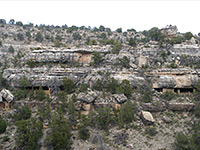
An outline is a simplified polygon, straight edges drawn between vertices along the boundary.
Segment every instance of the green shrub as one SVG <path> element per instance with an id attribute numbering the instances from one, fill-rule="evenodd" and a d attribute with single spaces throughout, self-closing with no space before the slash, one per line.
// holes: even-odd
<path id="1" fill-rule="evenodd" d="M 8 136 L 4 136 L 2 140 L 3 143 L 9 141 L 10 139 Z"/>
<path id="2" fill-rule="evenodd" d="M 73 100 L 70 100 L 68 103 L 68 114 L 71 115 L 75 114 L 76 112 L 76 110 Z"/>
<path id="3" fill-rule="evenodd" d="M 95 90 L 100 91 L 104 90 L 103 89 L 103 85 L 101 80 L 99 78 L 94 84 L 92 88 Z"/>
<path id="4" fill-rule="evenodd" d="M 44 106 L 40 106 L 38 109 L 38 113 L 42 122 L 44 120 L 47 119 L 49 120 L 51 117 L 51 111 L 50 106 L 51 105 L 47 104 Z"/>
<path id="5" fill-rule="evenodd" d="M 10 53 L 14 53 L 14 49 L 11 45 L 8 49 L 8 50 Z"/>
<path id="6" fill-rule="evenodd" d="M 36 35 L 35 41 L 36 40 L 38 42 L 42 42 L 43 40 L 43 34 L 42 36 L 41 32 L 38 32 Z"/>
<path id="7" fill-rule="evenodd" d="M 173 38 L 168 42 L 173 45 L 174 44 L 180 44 L 185 41 L 184 37 L 180 36 L 178 36 Z"/>
<path id="8" fill-rule="evenodd" d="M 70 94 L 74 92 L 75 86 L 74 82 L 72 80 L 65 77 L 62 82 L 63 83 L 64 91 L 68 94 Z"/>
<path id="9" fill-rule="evenodd" d="M 179 150 L 199 150 L 200 148 L 200 125 L 199 121 L 195 121 L 192 125 L 192 129 L 187 133 L 179 132 L 180 133 L 175 133 L 175 140 L 174 144 L 176 149 Z"/>
<path id="10" fill-rule="evenodd" d="M 82 82 L 79 87 L 79 92 L 86 92 L 88 87 L 88 85 Z"/>
<path id="11" fill-rule="evenodd" d="M 115 32 L 122 33 L 122 28 L 119 28 L 115 30 L 117 31 Z"/>
<path id="12" fill-rule="evenodd" d="M 23 26 L 23 23 L 21 21 L 17 21 L 16 24 L 18 26 Z"/>
<path id="13" fill-rule="evenodd" d="M 22 106 L 21 108 L 17 109 L 17 111 L 13 116 L 14 120 L 16 121 L 23 120 L 21 119 L 25 120 L 29 119 L 31 116 L 31 111 L 27 105 Z"/>
<path id="14" fill-rule="evenodd" d="M 55 115 L 53 119 L 53 120 L 50 125 L 51 129 L 51 132 L 48 134 L 47 139 L 47 144 L 49 147 L 49 149 L 58 150 L 64 149 L 66 150 L 70 150 L 71 148 L 71 143 L 70 139 L 72 134 L 71 135 L 71 130 L 68 124 L 64 118 L 63 115 Z"/>
<path id="15" fill-rule="evenodd" d="M 150 29 L 146 34 L 146 36 L 148 40 L 159 41 L 163 39 L 164 38 L 161 32 L 157 27 L 154 27 Z"/>
<path id="16" fill-rule="evenodd" d="M 188 32 L 184 34 L 184 38 L 187 40 L 189 40 L 193 37 L 194 37 L 192 33 L 190 32 Z"/>
<path id="17" fill-rule="evenodd" d="M 110 107 L 103 107 L 105 108 L 101 107 L 103 108 L 98 108 L 97 110 L 96 121 L 99 128 L 107 131 L 109 128 L 109 127 L 115 120 L 113 117 L 115 116 L 113 115 L 111 110 Z"/>
<path id="18" fill-rule="evenodd" d="M 119 64 L 124 68 L 130 68 L 130 63 L 129 65 L 130 61 L 129 58 L 126 56 L 125 56 L 121 59 L 117 59 L 121 62 Z"/>
<path id="19" fill-rule="evenodd" d="M 148 81 L 144 83 L 138 88 L 138 91 L 141 95 L 141 99 L 140 97 L 141 101 L 142 101 L 146 103 L 148 103 L 152 101 L 153 97 L 153 93 L 154 93 L 152 89 L 152 85 L 150 81 Z"/>
<path id="20" fill-rule="evenodd" d="M 23 88 L 24 90 L 25 88 L 30 86 L 30 83 L 27 77 L 25 76 L 23 76 L 19 81 L 19 86 Z"/>
<path id="21" fill-rule="evenodd" d="M 87 140 L 90 136 L 89 128 L 88 130 L 86 127 L 82 126 L 83 127 L 79 127 L 78 134 L 79 132 L 79 137 L 84 140 Z"/>
<path id="22" fill-rule="evenodd" d="M 165 91 L 167 92 L 164 92 L 162 96 L 164 99 L 169 101 L 175 98 L 176 94 L 174 92 L 170 91 Z"/>
<path id="23" fill-rule="evenodd" d="M 3 77 L 3 73 L 0 73 L 0 89 L 1 89 L 6 86 L 6 81 Z"/>
<path id="24" fill-rule="evenodd" d="M 0 47 L 2 47 L 2 41 L 0 41 Z"/>
<path id="25" fill-rule="evenodd" d="M 36 95 L 36 99 L 40 101 L 41 101 L 45 100 L 46 96 L 45 97 L 45 92 L 43 90 L 41 85 L 39 88 L 39 90 L 37 90 Z"/>
<path id="26" fill-rule="evenodd" d="M 198 80 L 198 81 L 195 85 L 196 91 L 195 89 L 194 95 L 194 99 L 195 101 L 199 101 L 200 93 L 200 80 Z"/>
<path id="27" fill-rule="evenodd" d="M 137 42 L 132 38 L 131 37 L 128 41 L 129 43 L 128 44 L 133 47 L 136 47 L 137 46 Z"/>
<path id="28" fill-rule="evenodd" d="M 113 44 L 112 53 L 115 54 L 119 54 L 120 50 L 121 50 L 122 46 L 121 42 L 115 41 Z"/>
<path id="29" fill-rule="evenodd" d="M 93 55 L 92 59 L 93 59 L 92 65 L 96 67 L 97 66 L 101 64 L 103 60 L 103 59 L 100 53 L 95 51 L 94 51 L 92 55 Z"/>
<path id="30" fill-rule="evenodd" d="M 200 105 L 199 105 L 195 107 L 195 116 L 198 118 L 200 118 Z"/>
<path id="31" fill-rule="evenodd" d="M 79 33 L 73 33 L 72 37 L 73 37 L 74 40 L 81 40 L 82 37 L 81 36 Z M 93 45 L 93 44 L 92 43 L 92 45 Z"/>
<path id="32" fill-rule="evenodd" d="M 67 99 L 67 97 L 65 92 L 61 91 L 62 92 L 57 93 L 58 99 L 60 101 L 66 101 Z"/>
<path id="33" fill-rule="evenodd" d="M 171 68 L 177 68 L 178 66 L 173 62 L 168 66 Z"/>
<path id="34" fill-rule="evenodd" d="M 101 33 L 99 36 L 99 38 L 106 39 L 107 37 L 105 33 Z"/>
<path id="35" fill-rule="evenodd" d="M 102 25 L 100 25 L 99 30 L 99 31 L 103 32 L 101 31 L 105 31 L 105 27 Z"/>
<path id="36" fill-rule="evenodd" d="M 90 39 L 91 38 L 87 37 L 85 43 L 87 45 L 91 44 L 90 43 Z"/>
<path id="37" fill-rule="evenodd" d="M 19 41 L 23 41 L 24 39 L 24 38 L 23 34 L 19 33 L 17 34 L 17 38 Z"/>
<path id="38" fill-rule="evenodd" d="M 104 83 L 104 87 L 105 87 L 107 91 L 113 94 L 115 94 L 120 91 L 120 84 L 118 82 L 118 80 L 117 80 L 112 77 L 113 78 L 108 78 Z"/>
<path id="39" fill-rule="evenodd" d="M 89 42 L 89 45 L 97 45 L 97 41 L 95 39 L 91 39 Z"/>
<path id="40" fill-rule="evenodd" d="M 54 41 L 54 47 L 61 47 L 62 45 L 63 44 L 59 41 Z"/>
<path id="41" fill-rule="evenodd" d="M 79 118 L 77 118 L 78 116 L 78 112 L 76 110 L 76 106 L 75 108 L 74 101 L 72 100 L 70 100 L 67 105 L 69 117 L 69 122 L 70 126 L 73 126 L 77 124 L 77 119 Z"/>
<path id="42" fill-rule="evenodd" d="M 133 121 L 134 119 L 134 110 L 130 102 L 131 101 L 128 101 L 124 104 L 123 104 L 120 110 L 119 114 L 118 118 L 119 116 L 118 122 L 120 126 L 124 126 L 122 125 L 127 124 Z"/>
<path id="43" fill-rule="evenodd" d="M 56 37 L 57 42 L 58 41 L 62 41 L 62 37 L 61 36 L 57 34 Z"/>
<path id="44" fill-rule="evenodd" d="M 36 67 L 36 63 L 32 60 L 27 60 L 26 64 L 31 68 L 32 68 Z"/>
<path id="45" fill-rule="evenodd" d="M 145 133 L 151 136 L 154 136 L 158 133 L 155 127 L 148 127 L 145 129 Z"/>
<path id="46" fill-rule="evenodd" d="M 130 98 L 133 91 L 132 87 L 130 83 L 130 81 L 126 80 L 122 80 L 122 83 L 120 85 L 120 90 L 123 94 L 124 92 L 124 95 L 128 97 L 129 98 Z"/>
<path id="47" fill-rule="evenodd" d="M 28 120 L 21 120 L 17 122 L 16 123 L 17 129 L 15 133 L 15 139 L 16 149 L 32 150 L 36 150 L 37 149 L 38 141 L 41 138 L 42 134 L 42 129 L 43 127 L 41 122 L 36 120 L 35 118 L 32 118 Z"/>
<path id="48" fill-rule="evenodd" d="M 28 30 L 26 33 L 26 37 L 28 38 L 29 41 L 31 38 L 31 34 Z"/>
<path id="49" fill-rule="evenodd" d="M 28 95 L 28 94 L 27 90 L 23 89 L 20 89 L 18 90 L 14 93 L 16 101 L 17 100 L 25 99 Z"/>
<path id="50" fill-rule="evenodd" d="M 0 115 L 0 134 L 4 133 L 5 132 L 7 127 L 6 123 Z"/>
<path id="51" fill-rule="evenodd" d="M 191 145 L 189 136 L 186 135 L 180 132 L 181 133 L 177 133 L 175 137 L 175 142 L 174 143 L 177 150 L 191 150 Z"/>

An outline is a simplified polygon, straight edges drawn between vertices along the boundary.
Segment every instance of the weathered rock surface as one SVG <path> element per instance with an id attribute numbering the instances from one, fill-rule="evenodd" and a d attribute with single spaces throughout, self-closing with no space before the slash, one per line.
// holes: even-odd
<path id="1" fill-rule="evenodd" d="M 172 121 L 173 120 L 166 116 L 162 116 L 164 117 L 162 118 L 165 123 L 171 123 Z"/>
<path id="2" fill-rule="evenodd" d="M 127 102 L 127 97 L 123 94 L 113 94 L 112 97 L 116 102 L 120 104 L 125 102 L 126 100 Z"/>
<path id="3" fill-rule="evenodd" d="M 2 89 L 2 91 L 0 93 L 0 97 L 2 97 L 8 102 L 12 102 L 14 98 L 14 96 L 10 91 L 6 89 Z M 2 98 L 0 98 L 0 103 L 2 100 Z"/>
<path id="4" fill-rule="evenodd" d="M 37 63 L 45 62 L 46 63 L 51 63 L 49 62 L 58 63 L 64 63 L 76 61 L 83 62 L 91 62 L 91 60 L 92 54 L 94 50 L 88 49 L 69 49 L 59 50 L 55 50 L 51 49 L 53 50 L 34 50 L 30 53 L 26 55 L 26 56 L 21 59 L 24 61 L 31 60 Z M 109 50 L 107 49 L 101 49 L 101 47 L 98 51 L 98 52 L 103 53 L 109 52 Z"/>
<path id="5" fill-rule="evenodd" d="M 156 88 L 186 88 L 195 86 L 199 79 L 199 75 L 198 70 L 191 69 L 187 68 L 182 68 L 178 69 L 161 69 L 150 71 L 152 72 L 147 72 L 147 75 L 153 77 L 153 87 Z"/>
<path id="6" fill-rule="evenodd" d="M 87 93 L 79 93 L 77 96 L 77 100 L 83 102 L 87 103 L 91 103 L 95 101 L 97 97 L 97 96 L 96 92 L 91 91 Z"/>
<path id="7" fill-rule="evenodd" d="M 156 103 L 142 103 L 141 105 L 143 110 L 153 112 L 161 112 L 166 110 L 166 106 L 164 102 L 158 102 Z"/>

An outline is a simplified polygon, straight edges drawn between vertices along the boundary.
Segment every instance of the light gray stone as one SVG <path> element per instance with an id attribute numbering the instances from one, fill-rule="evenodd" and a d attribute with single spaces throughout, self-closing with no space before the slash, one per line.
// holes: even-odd
<path id="1" fill-rule="evenodd" d="M 155 121 L 151 113 L 147 111 L 141 111 L 141 117 L 143 121 L 144 124 L 149 125 L 156 123 L 155 122 Z"/>

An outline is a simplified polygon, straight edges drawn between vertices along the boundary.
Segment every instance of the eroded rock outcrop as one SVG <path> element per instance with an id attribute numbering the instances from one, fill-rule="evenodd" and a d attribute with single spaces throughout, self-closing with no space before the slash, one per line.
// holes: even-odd
<path id="1" fill-rule="evenodd" d="M 120 104 L 125 102 L 126 100 L 127 102 L 127 97 L 123 94 L 113 94 L 112 97 L 114 100 L 115 101 Z"/>
<path id="2" fill-rule="evenodd" d="M 158 102 L 156 103 L 142 103 L 141 105 L 143 110 L 153 112 L 161 112 L 166 110 L 166 106 L 164 102 Z"/>
<path id="3" fill-rule="evenodd" d="M 77 100 L 83 102 L 87 103 L 91 103 L 95 101 L 97 97 L 97 96 L 96 92 L 91 91 L 87 93 L 79 93 L 77 96 Z"/>
<path id="4" fill-rule="evenodd" d="M 177 111 L 190 111 L 194 110 L 195 106 L 195 104 L 194 103 L 190 103 L 186 102 L 185 103 L 177 102 L 170 102 L 167 104 L 167 108 L 170 110 Z"/>

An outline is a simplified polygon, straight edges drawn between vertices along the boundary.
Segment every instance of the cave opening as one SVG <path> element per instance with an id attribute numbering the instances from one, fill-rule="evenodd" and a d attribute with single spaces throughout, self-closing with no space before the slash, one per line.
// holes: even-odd
<path id="1" fill-rule="evenodd" d="M 193 93 L 194 92 L 194 88 L 174 88 L 174 92 L 177 93 Z"/>
<path id="2" fill-rule="evenodd" d="M 153 88 L 158 92 L 163 92 L 163 88 Z"/>

